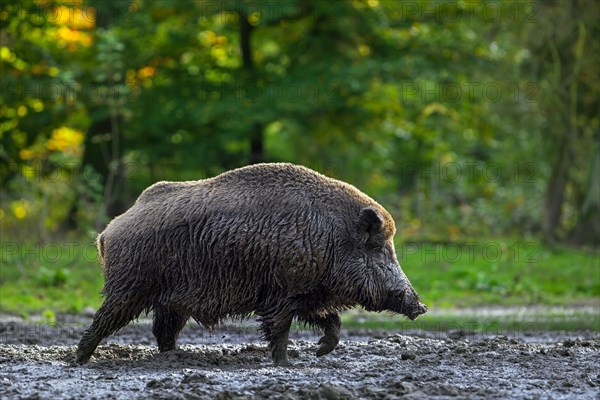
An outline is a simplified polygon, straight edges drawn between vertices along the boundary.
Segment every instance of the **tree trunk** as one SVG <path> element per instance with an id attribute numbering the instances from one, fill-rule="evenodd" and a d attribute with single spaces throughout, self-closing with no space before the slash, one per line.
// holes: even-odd
<path id="1" fill-rule="evenodd" d="M 252 128 L 250 140 L 250 163 L 252 164 L 259 163 L 264 161 L 263 136 L 263 129 L 262 125 L 258 123 L 254 123 Z"/>
<path id="2" fill-rule="evenodd" d="M 592 159 L 590 163 L 590 171 L 586 193 L 579 209 L 577 224 L 571 231 L 568 238 L 569 243 L 576 245 L 584 245 L 584 244 L 596 246 L 600 246 L 600 151 L 600 143 L 596 143 L 596 149 L 592 154 Z"/>
<path id="3" fill-rule="evenodd" d="M 93 120 L 85 135 L 83 156 L 81 163 L 81 179 L 89 180 L 82 185 L 86 189 L 93 180 L 101 185 L 103 202 L 102 215 L 98 216 L 95 226 L 97 230 L 101 230 L 105 225 L 104 216 L 113 217 L 122 213 L 126 207 L 122 199 L 122 195 L 125 185 L 122 163 L 120 162 L 122 151 L 120 132 L 114 128 L 115 122 L 110 116 L 103 116 L 109 111 L 103 107 L 90 110 L 90 115 L 97 115 L 97 119 Z M 62 227 L 70 231 L 79 228 L 77 215 L 81 200 L 87 196 L 79 196 L 71 206 Z"/>
<path id="4" fill-rule="evenodd" d="M 567 144 L 568 139 L 563 137 L 563 144 L 560 148 L 558 156 L 556 160 L 552 166 L 551 175 L 549 179 L 545 197 L 544 212 L 544 222 L 543 229 L 544 237 L 547 241 L 551 242 L 556 239 L 556 231 L 560 224 L 565 191 L 568 180 L 568 176 L 572 161 Z"/>

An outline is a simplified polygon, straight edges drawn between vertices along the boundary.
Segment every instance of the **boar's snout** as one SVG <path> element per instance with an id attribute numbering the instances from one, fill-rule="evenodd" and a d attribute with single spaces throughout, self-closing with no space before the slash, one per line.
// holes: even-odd
<path id="1" fill-rule="evenodd" d="M 419 301 L 419 295 L 411 288 L 396 292 L 390 293 L 387 303 L 387 309 L 391 310 L 391 311 L 400 313 L 407 316 L 410 320 L 415 320 L 418 316 L 427 312 L 427 306 Z"/>
<path id="2" fill-rule="evenodd" d="M 418 304 L 409 311 L 406 315 L 407 315 L 409 319 L 414 320 L 420 315 L 426 313 L 428 309 L 426 305 L 420 302 L 418 302 Z"/>

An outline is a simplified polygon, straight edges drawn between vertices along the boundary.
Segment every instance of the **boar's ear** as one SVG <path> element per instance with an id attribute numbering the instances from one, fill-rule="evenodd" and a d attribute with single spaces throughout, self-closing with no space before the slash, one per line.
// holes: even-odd
<path id="1" fill-rule="evenodd" d="M 370 207 L 365 207 L 360 211 L 359 220 L 359 226 L 361 231 L 365 232 L 369 234 L 374 234 L 382 230 L 383 221 L 378 212 L 374 208 Z"/>

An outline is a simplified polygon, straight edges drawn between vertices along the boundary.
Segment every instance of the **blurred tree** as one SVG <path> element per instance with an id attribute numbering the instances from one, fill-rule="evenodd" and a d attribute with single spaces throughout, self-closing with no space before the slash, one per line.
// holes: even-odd
<path id="1" fill-rule="evenodd" d="M 91 121 L 86 133 L 81 168 L 95 172 L 103 187 L 103 207 L 96 220 L 96 228 L 100 231 L 106 222 L 106 218 L 115 216 L 125 211 L 128 205 L 124 195 L 125 185 L 122 158 L 126 151 L 123 144 L 122 121 L 123 108 L 119 104 L 124 96 L 125 77 L 124 46 L 114 29 L 115 17 L 127 12 L 130 5 L 129 1 L 115 1 L 111 2 L 92 2 L 94 14 L 89 16 L 95 23 L 92 33 L 92 44 L 86 52 L 86 56 L 94 62 L 85 62 L 83 59 L 77 69 L 77 80 L 84 83 L 82 100 Z M 67 220 L 67 229 L 77 228 L 77 214 L 79 202 L 73 202 Z M 80 8 L 76 8 L 74 12 L 84 12 L 87 3 Z"/>
<path id="2" fill-rule="evenodd" d="M 598 68 L 600 64 L 600 43 L 597 39 L 600 32 L 600 6 L 598 2 L 582 0 L 573 2 L 551 1 L 536 1 L 538 11 L 537 20 L 526 33 L 527 47 L 531 50 L 532 56 L 525 69 L 539 84 L 541 91 L 540 110 L 545 117 L 543 130 L 545 138 L 543 151 L 549 156 L 550 170 L 545 196 L 544 235 L 550 241 L 566 238 L 576 244 L 589 243 L 600 244 L 599 203 L 599 182 L 597 178 L 599 143 L 599 104 L 600 82 Z"/>
<path id="3" fill-rule="evenodd" d="M 334 2 L 294 0 L 272 2 L 228 1 L 139 0 L 47 2 L 39 0 L 3 1 L 0 7 L 2 82 L 0 151 L 3 209 L 21 217 L 28 214 L 55 228 L 57 219 L 64 218 L 69 229 L 93 216 L 96 229 L 125 208 L 145 186 L 162 179 L 182 180 L 208 177 L 230 168 L 261 161 L 293 161 L 356 184 L 392 208 L 404 233 L 454 239 L 458 235 L 530 234 L 544 231 L 548 237 L 577 242 L 597 242 L 598 190 L 598 72 L 598 15 L 596 2 L 576 1 L 563 8 L 558 2 L 508 2 L 339 0 Z M 28 199 L 18 199 L 26 185 Z"/>

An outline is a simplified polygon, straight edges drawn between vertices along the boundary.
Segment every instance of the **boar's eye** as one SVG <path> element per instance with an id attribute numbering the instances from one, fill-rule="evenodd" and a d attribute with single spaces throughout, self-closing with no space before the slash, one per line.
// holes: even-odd
<path id="1" fill-rule="evenodd" d="M 368 240 L 365 245 L 366 250 L 370 252 L 380 252 L 383 250 L 383 246 L 376 242 L 371 240 Z"/>

